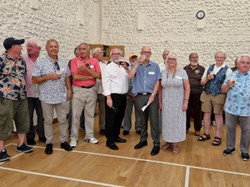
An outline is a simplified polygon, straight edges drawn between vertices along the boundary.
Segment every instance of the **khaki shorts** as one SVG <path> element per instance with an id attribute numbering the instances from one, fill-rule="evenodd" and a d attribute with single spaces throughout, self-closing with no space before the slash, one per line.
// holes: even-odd
<path id="1" fill-rule="evenodd" d="M 17 134 L 18 133 L 26 134 L 29 130 L 29 119 L 28 106 L 27 99 L 23 100 L 19 100 L 17 101 L 8 99 L 1 97 L 0 98 L 0 140 L 7 140 L 10 134 L 13 130 L 13 121 L 14 119 L 16 126 L 17 130 Z"/>
<path id="2" fill-rule="evenodd" d="M 200 99 L 202 103 L 202 112 L 210 112 L 210 114 L 213 110 L 213 113 L 218 114 L 222 113 L 224 104 L 225 103 L 226 95 L 224 94 L 220 94 L 216 95 L 208 94 L 207 93 L 203 91 L 201 95 Z"/>

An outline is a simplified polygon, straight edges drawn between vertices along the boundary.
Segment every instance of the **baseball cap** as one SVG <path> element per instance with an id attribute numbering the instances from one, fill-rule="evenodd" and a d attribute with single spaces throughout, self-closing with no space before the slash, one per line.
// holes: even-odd
<path id="1" fill-rule="evenodd" d="M 129 58 L 136 57 L 138 57 L 138 55 L 134 53 L 131 53 L 129 56 Z"/>
<path id="2" fill-rule="evenodd" d="M 24 43 L 26 41 L 23 39 L 16 39 L 12 37 L 8 37 L 10 38 L 6 38 L 3 43 L 3 45 L 6 50 L 10 49 L 13 45 L 20 45 Z"/>

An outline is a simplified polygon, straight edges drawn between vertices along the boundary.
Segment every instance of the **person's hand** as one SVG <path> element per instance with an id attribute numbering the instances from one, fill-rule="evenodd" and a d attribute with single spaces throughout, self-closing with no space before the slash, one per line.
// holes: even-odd
<path id="1" fill-rule="evenodd" d="M 57 80 L 61 78 L 61 74 L 51 73 L 52 74 L 48 74 L 49 80 Z"/>
<path id="2" fill-rule="evenodd" d="M 227 87 L 231 88 L 235 85 L 235 81 L 229 80 L 228 79 L 226 86 L 227 84 Z"/>
<path id="3" fill-rule="evenodd" d="M 85 71 L 86 72 L 90 69 L 86 66 L 79 66 L 78 69 L 83 72 Z"/>
<path id="4" fill-rule="evenodd" d="M 107 97 L 107 104 L 111 109 L 113 105 L 113 103 L 112 98 L 111 97 Z"/>
<path id="5" fill-rule="evenodd" d="M 71 100 L 73 95 L 72 92 L 72 90 L 68 90 L 67 93 L 67 100 Z"/>
<path id="6" fill-rule="evenodd" d="M 209 75 L 208 73 L 207 79 L 210 80 L 214 79 L 214 77 L 215 75 L 211 73 Z"/>
<path id="7" fill-rule="evenodd" d="M 128 67 L 126 62 L 124 61 L 119 64 L 126 70 L 128 70 Z"/>
<path id="8" fill-rule="evenodd" d="M 150 95 L 148 102 L 151 104 L 154 100 L 154 96 L 152 95 Z"/>
<path id="9" fill-rule="evenodd" d="M 183 112 L 185 112 L 188 108 L 188 100 L 184 100 L 182 108 Z"/>

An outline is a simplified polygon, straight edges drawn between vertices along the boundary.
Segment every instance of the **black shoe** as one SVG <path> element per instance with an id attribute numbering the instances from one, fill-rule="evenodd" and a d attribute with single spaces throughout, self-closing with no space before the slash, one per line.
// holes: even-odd
<path id="1" fill-rule="evenodd" d="M 10 156 L 7 154 L 7 150 L 6 149 L 2 149 L 4 150 L 0 151 L 0 162 L 2 162 L 10 160 Z"/>
<path id="2" fill-rule="evenodd" d="M 127 140 L 120 137 L 119 137 L 113 141 L 115 141 L 115 142 L 119 143 L 123 143 L 127 142 Z"/>
<path id="3" fill-rule="evenodd" d="M 247 161 L 249 160 L 249 154 L 247 153 L 241 153 L 241 156 L 242 160 Z"/>
<path id="4" fill-rule="evenodd" d="M 106 146 L 113 150 L 118 150 L 119 149 L 116 145 L 115 143 L 106 143 Z"/>
<path id="5" fill-rule="evenodd" d="M 46 143 L 46 137 L 39 137 L 39 141 Z"/>
<path id="6" fill-rule="evenodd" d="M 46 144 L 45 153 L 48 154 L 52 154 L 53 152 L 53 144 Z"/>
<path id="7" fill-rule="evenodd" d="M 140 135 L 141 135 L 141 130 L 136 130 L 136 133 Z"/>
<path id="8" fill-rule="evenodd" d="M 32 138 L 27 138 L 27 144 L 30 145 L 36 145 L 36 141 Z"/>
<path id="9" fill-rule="evenodd" d="M 29 146 L 27 146 L 27 145 L 23 143 L 22 145 L 17 145 L 17 149 L 16 147 L 17 152 L 29 153 L 33 151 L 33 147 Z"/>
<path id="10" fill-rule="evenodd" d="M 141 141 L 136 145 L 135 145 L 134 149 L 139 149 L 145 146 L 147 146 L 147 141 L 143 141 L 142 143 Z"/>
<path id="11" fill-rule="evenodd" d="M 69 145 L 67 141 L 63 142 L 65 143 L 61 143 L 60 147 L 64 149 L 66 151 L 72 151 L 72 147 Z"/>
<path id="12" fill-rule="evenodd" d="M 123 133 L 123 135 L 128 135 L 129 133 L 129 131 L 128 130 L 124 130 Z"/>
<path id="13" fill-rule="evenodd" d="M 105 129 L 102 129 L 98 132 L 102 135 L 105 135 Z"/>
<path id="14" fill-rule="evenodd" d="M 151 152 L 152 157 L 153 156 L 158 154 L 160 150 L 160 146 L 154 146 Z"/>

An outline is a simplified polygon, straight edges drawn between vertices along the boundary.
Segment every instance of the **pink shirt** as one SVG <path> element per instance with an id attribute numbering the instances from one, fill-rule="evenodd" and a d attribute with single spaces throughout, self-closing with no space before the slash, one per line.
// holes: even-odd
<path id="1" fill-rule="evenodd" d="M 32 81 L 32 72 L 35 64 L 36 63 L 31 60 L 33 59 L 30 59 L 28 55 L 24 55 L 22 56 L 26 63 L 27 72 L 26 73 L 25 77 L 26 85 L 27 97 L 38 98 L 39 96 L 39 91 L 38 86 L 37 84 L 33 84 Z"/>
<path id="2" fill-rule="evenodd" d="M 90 57 L 88 61 L 84 62 L 85 61 L 82 61 L 80 57 L 75 57 L 77 58 L 72 59 L 71 64 L 71 73 L 73 74 L 77 74 L 82 75 L 89 76 L 90 74 L 86 72 L 80 71 L 78 67 L 81 66 L 86 66 L 84 65 L 89 64 L 89 68 L 94 71 L 99 73 L 101 72 L 98 60 L 94 58 Z M 73 79 L 73 85 L 76 86 L 80 87 L 83 86 L 94 86 L 96 84 L 96 80 L 77 80 Z"/>

